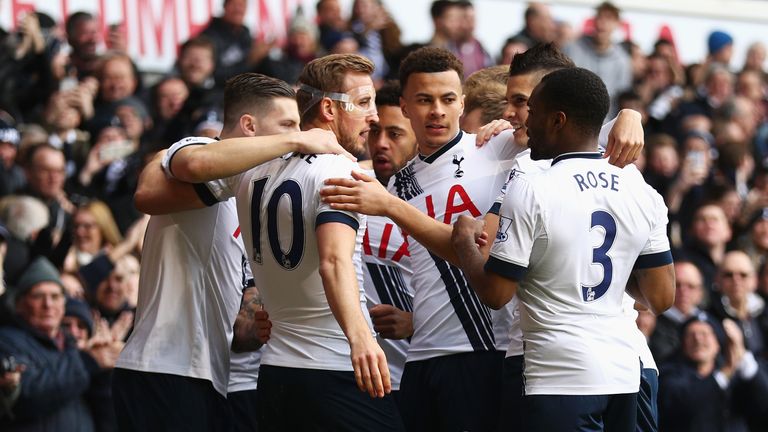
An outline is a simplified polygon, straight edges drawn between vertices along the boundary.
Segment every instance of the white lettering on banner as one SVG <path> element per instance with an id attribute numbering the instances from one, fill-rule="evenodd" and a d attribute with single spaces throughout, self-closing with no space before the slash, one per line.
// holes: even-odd
<path id="1" fill-rule="evenodd" d="M 97 18 L 102 38 L 106 40 L 110 25 L 122 22 L 128 46 L 128 52 L 142 70 L 165 72 L 171 69 L 176 59 L 178 46 L 189 38 L 199 33 L 208 23 L 211 16 L 221 15 L 223 0 L 15 0 L 0 0 L 0 28 L 15 29 L 19 18 L 24 14 L 37 10 L 46 13 L 63 25 L 66 16 L 78 11 L 84 11 L 94 14 Z M 298 4 L 304 4 L 304 10 L 314 13 L 314 0 L 247 0 L 248 6 L 244 20 L 257 40 L 274 40 L 281 43 L 284 39 L 288 23 Z"/>
<path id="2" fill-rule="evenodd" d="M 211 17 L 221 15 L 223 0 L 0 0 L 0 28 L 15 29 L 19 16 L 30 11 L 41 10 L 63 24 L 64 18 L 75 11 L 86 11 L 97 15 L 101 33 L 106 38 L 110 24 L 124 23 L 129 52 L 142 70 L 164 72 L 169 71 L 176 59 L 178 45 L 202 31 Z M 740 69 L 748 44 L 761 40 L 768 45 L 768 6 L 754 1 L 748 17 L 723 13 L 721 17 L 718 10 L 730 11 L 736 3 L 743 4 L 745 0 L 706 0 L 706 8 L 687 13 L 681 10 L 670 13 L 675 6 L 661 0 L 627 1 L 627 10 L 622 12 L 621 36 L 630 36 L 648 54 L 659 36 L 674 38 L 683 63 L 700 62 L 706 57 L 706 39 L 710 31 L 720 29 L 728 32 L 734 37 L 734 56 L 731 67 Z M 505 39 L 521 30 L 526 1 L 475 0 L 477 23 L 476 35 L 492 55 L 497 55 Z M 246 0 L 248 4 L 245 21 L 257 40 L 284 42 L 287 28 L 297 5 L 302 5 L 308 19 L 314 19 L 316 0 Z M 430 38 L 433 30 L 429 10 L 432 0 L 382 0 L 402 31 L 403 43 L 422 42 Z M 553 17 L 569 22 L 577 30 L 589 28 L 594 12 L 592 1 L 572 0 L 564 4 L 552 4 Z M 353 0 L 340 0 L 344 16 L 349 16 Z M 678 0 L 686 4 L 695 0 Z"/>

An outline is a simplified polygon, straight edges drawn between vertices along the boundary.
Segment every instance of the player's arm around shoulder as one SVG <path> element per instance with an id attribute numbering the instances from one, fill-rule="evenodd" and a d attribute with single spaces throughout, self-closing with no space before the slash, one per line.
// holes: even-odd
<path id="1" fill-rule="evenodd" d="M 140 175 L 138 185 L 134 197 L 134 202 L 137 209 L 146 214 L 155 215 L 166 214 L 179 211 L 202 208 L 206 205 L 200 198 L 192 185 L 167 177 L 162 169 L 161 162 L 167 152 L 163 150 L 147 163 Z"/>
<path id="2" fill-rule="evenodd" d="M 610 163 L 621 168 L 637 160 L 644 147 L 644 131 L 642 125 L 642 117 L 639 112 L 629 109 L 622 109 L 614 119 L 605 124 L 601 130 L 599 138 L 599 146 L 605 150 L 604 157 L 608 158 Z"/>
<path id="3" fill-rule="evenodd" d="M 390 377 L 385 355 L 375 340 L 362 311 L 353 259 L 357 229 L 345 223 L 339 222 L 327 222 L 317 225 L 316 232 L 320 265 L 319 270 L 327 300 L 332 313 L 349 341 L 351 352 L 351 359 L 357 384 L 361 391 L 368 392 L 371 397 L 382 397 L 391 391 Z"/>
<path id="4" fill-rule="evenodd" d="M 334 134 L 327 130 L 313 129 L 308 131 L 297 131 L 274 135 L 229 138 L 213 142 L 203 146 L 186 147 L 175 156 L 171 162 L 170 167 L 174 175 L 181 180 L 193 183 L 214 180 L 234 176 L 290 152 L 299 152 L 304 154 L 327 153 L 342 154 L 350 158 L 355 159 L 339 145 Z"/>

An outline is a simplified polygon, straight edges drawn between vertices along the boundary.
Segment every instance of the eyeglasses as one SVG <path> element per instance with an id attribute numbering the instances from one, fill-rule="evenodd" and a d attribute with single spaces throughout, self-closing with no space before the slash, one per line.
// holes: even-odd
<path id="1" fill-rule="evenodd" d="M 739 272 L 729 271 L 725 271 L 721 273 L 724 278 L 735 278 L 735 276 L 738 276 L 743 279 L 752 276 L 752 273 L 748 272 Z"/>

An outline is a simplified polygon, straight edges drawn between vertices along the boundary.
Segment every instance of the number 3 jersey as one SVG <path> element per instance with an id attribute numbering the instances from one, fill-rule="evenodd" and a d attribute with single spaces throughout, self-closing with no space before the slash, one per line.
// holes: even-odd
<path id="1" fill-rule="evenodd" d="M 622 169 L 611 165 L 597 153 L 570 153 L 554 159 L 550 169 L 537 173 L 515 176 L 509 181 L 500 213 L 500 227 L 485 269 L 520 282 L 517 294 L 522 305 L 521 320 L 524 342 L 526 394 L 588 395 L 633 393 L 638 391 L 640 374 L 638 353 L 628 336 L 635 332 L 634 324 L 623 315 L 622 302 L 627 281 L 633 268 L 651 268 L 671 263 L 670 247 L 666 234 L 667 210 L 661 197 L 646 184 L 638 170 L 632 165 Z"/>
<path id="2" fill-rule="evenodd" d="M 512 318 L 512 310 L 509 306 L 495 312 L 483 305 L 469 285 L 460 269 L 439 258 L 416 241 L 410 241 L 409 246 L 413 274 L 411 284 L 414 293 L 413 306 L 413 318 L 414 332 L 408 353 L 408 361 L 415 361 L 464 352 L 506 350 L 509 342 L 509 328 Z M 460 133 L 450 142 L 428 157 L 417 156 L 389 180 L 389 191 L 440 222 L 451 224 L 462 214 L 480 217 L 489 209 L 507 179 L 513 158 L 526 148 L 515 145 L 511 131 L 505 131 L 480 148 L 475 146 L 475 135 Z"/>
<path id="3" fill-rule="evenodd" d="M 335 222 L 346 224 L 357 231 L 354 259 L 356 291 L 364 317 L 373 331 L 365 305 L 360 257 L 360 248 L 365 227 L 365 218 L 355 213 L 335 211 L 321 201 L 318 192 L 324 185 L 325 179 L 340 177 L 351 178 L 351 170 L 360 170 L 357 164 L 341 156 L 329 155 L 304 155 L 292 153 L 260 165 L 239 175 L 206 183 L 213 199 L 220 200 L 235 196 L 245 246 L 251 266 L 255 285 L 263 295 L 264 307 L 268 311 L 272 325 L 270 340 L 263 348 L 261 364 L 287 367 L 345 371 L 352 371 L 349 343 L 330 310 L 319 271 L 319 257 L 315 228 L 321 224 Z"/>

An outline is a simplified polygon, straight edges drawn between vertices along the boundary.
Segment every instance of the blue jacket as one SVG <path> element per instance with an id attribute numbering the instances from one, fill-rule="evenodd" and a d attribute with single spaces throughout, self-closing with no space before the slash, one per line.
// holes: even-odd
<path id="1" fill-rule="evenodd" d="M 93 431 L 93 423 L 90 411 L 82 397 L 88 388 L 93 374 L 100 370 L 97 364 L 91 356 L 78 350 L 72 337 L 66 336 L 64 350 L 59 350 L 53 340 L 23 324 L 12 326 L 0 326 L 0 356 L 6 357 L 12 355 L 19 364 L 24 364 L 26 368 L 22 375 L 21 394 L 12 409 L 13 420 L 6 416 L 0 419 L 0 431 L 77 431 L 88 432 Z"/>

